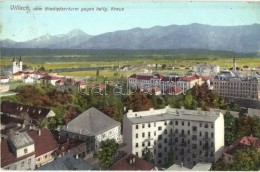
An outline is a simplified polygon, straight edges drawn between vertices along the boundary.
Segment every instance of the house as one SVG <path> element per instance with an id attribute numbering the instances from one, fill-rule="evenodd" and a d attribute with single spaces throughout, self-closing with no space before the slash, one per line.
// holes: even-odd
<path id="1" fill-rule="evenodd" d="M 1 138 L 1 168 L 7 170 L 31 170 L 35 169 L 35 147 L 34 140 L 25 132 L 21 132 L 23 133 L 16 132 L 18 133 L 13 133 L 10 137 L 5 139 Z"/>
<path id="2" fill-rule="evenodd" d="M 242 67 L 242 70 L 245 71 L 250 71 L 250 67 L 246 65 Z"/>
<path id="3" fill-rule="evenodd" d="M 42 128 L 38 130 L 32 130 L 28 132 L 28 134 L 32 139 L 34 141 L 35 149 L 35 164 L 38 168 L 39 167 L 52 161 L 53 161 L 56 155 L 55 156 L 55 151 L 58 149 L 58 145 L 54 137 L 48 128 Z"/>
<path id="4" fill-rule="evenodd" d="M 187 110 L 182 107 L 181 109 L 171 108 L 167 106 L 163 109 L 156 109 L 158 110 L 151 109 L 147 111 L 134 112 L 130 110 L 124 115 L 123 124 L 123 132 L 124 142 L 126 145 L 125 152 L 132 153 L 141 158 L 148 152 L 150 154 L 150 158 L 154 161 L 155 165 L 161 166 L 166 163 L 169 155 L 172 154 L 173 157 L 176 164 L 183 164 L 186 168 L 191 168 L 199 162 L 214 163 L 222 156 L 224 149 L 224 121 L 223 114 L 212 109 L 209 111 L 203 111 L 199 108 L 196 110 Z"/>
<path id="5" fill-rule="evenodd" d="M 50 109 L 25 105 L 17 103 L 9 102 L 4 101 L 4 102 L 1 103 L 1 113 L 14 118 L 27 120 L 31 123 L 35 123 L 40 120 L 43 119 L 56 116 L 55 115 L 55 113 Z"/>
<path id="6" fill-rule="evenodd" d="M 14 81 L 18 80 L 22 80 L 23 74 L 23 72 L 22 71 L 18 71 L 20 72 L 13 73 L 12 77 L 13 75 L 13 79 Z"/>
<path id="7" fill-rule="evenodd" d="M 233 143 L 224 153 L 224 159 L 226 163 L 233 163 L 233 158 L 236 152 L 237 151 L 243 149 L 255 148 L 256 150 L 260 151 L 260 138 L 254 137 L 244 136 L 246 137 L 242 137 L 242 138 L 235 141 Z"/>
<path id="8" fill-rule="evenodd" d="M 179 69 L 184 70 L 185 70 L 185 65 L 181 65 L 180 64 Z"/>
<path id="9" fill-rule="evenodd" d="M 30 76 L 25 76 L 23 80 L 23 82 L 27 84 L 30 83 L 34 83 L 35 82 L 34 78 L 33 78 Z"/>
<path id="10" fill-rule="evenodd" d="M 157 169 L 154 164 L 151 163 L 131 153 L 129 153 L 121 159 L 113 164 L 109 169 L 109 170 L 116 171 L 122 171 L 129 170 L 133 171 L 137 170 L 146 171 L 157 170 Z"/>
<path id="11" fill-rule="evenodd" d="M 187 168 L 183 166 L 183 164 L 180 165 L 174 164 L 165 170 L 168 171 L 210 171 L 212 164 L 213 163 L 197 163 L 194 167 L 190 168 Z"/>
<path id="12" fill-rule="evenodd" d="M 67 138 L 60 136 L 59 136 L 55 138 L 58 144 L 59 144 L 59 148 L 56 150 L 57 156 L 62 157 L 60 156 L 65 156 L 65 155 L 70 153 L 71 154 L 78 156 L 78 157 L 84 159 L 87 153 L 86 146 L 86 142 L 78 139 L 73 139 Z"/>
<path id="13" fill-rule="evenodd" d="M 199 86 L 203 84 L 205 82 L 203 82 L 201 77 L 198 75 L 194 74 L 192 75 L 184 76 L 179 79 L 180 84 L 182 80 L 182 84 L 183 82 L 185 86 L 184 89 L 186 90 L 189 89 L 193 88 L 195 85 L 199 85 Z M 182 88 L 184 87 L 182 87 L 179 85 L 178 86 Z"/>
<path id="14" fill-rule="evenodd" d="M 5 76 L 1 76 L 0 79 L 0 83 L 8 83 L 9 81 L 9 77 Z"/>
<path id="15" fill-rule="evenodd" d="M 56 85 L 56 81 L 60 80 L 60 78 L 56 76 L 46 75 L 48 76 L 44 76 L 39 79 L 43 82 L 42 83 L 46 84 L 50 84 L 54 86 Z"/>
<path id="16" fill-rule="evenodd" d="M 72 154 L 68 154 L 62 157 L 58 158 L 52 162 L 38 168 L 37 170 L 47 170 L 51 171 L 58 170 L 67 170 L 65 171 L 74 170 L 95 170 L 95 168 L 91 165 L 85 161 L 79 158 L 72 155 Z"/>
<path id="17" fill-rule="evenodd" d="M 69 122 L 64 126 L 61 127 L 60 135 L 69 138 L 77 138 L 77 139 L 86 141 L 87 147 L 87 153 L 90 154 L 94 153 L 95 151 L 99 149 L 101 141 L 103 141 L 109 139 L 115 139 L 118 143 L 120 140 L 121 124 L 118 122 L 109 117 L 105 114 L 97 109 L 93 107 L 87 110 Z"/>

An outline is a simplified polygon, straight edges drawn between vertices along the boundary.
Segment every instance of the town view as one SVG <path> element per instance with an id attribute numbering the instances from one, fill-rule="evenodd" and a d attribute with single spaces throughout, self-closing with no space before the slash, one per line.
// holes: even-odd
<path id="1" fill-rule="evenodd" d="M 84 5 L 86 13 L 68 12 L 34 12 L 33 8 L 44 8 L 48 3 L 48 9 L 77 9 L 68 1 L 63 4 L 44 1 L 34 2 L 32 6 L 26 5 L 26 1 L 18 3 L 6 1 L 0 5 L 6 17 L 3 21 L 3 36 L 0 41 L 1 49 L 0 69 L 1 161 L 1 170 L 116 170 L 195 171 L 260 171 L 260 32 L 259 3 L 234 2 L 209 4 L 204 2 L 189 3 L 185 2 L 139 3 L 113 3 L 107 2 L 102 6 L 92 1 L 87 8 L 85 3 L 81 1 L 75 3 L 80 6 Z M 77 21 L 70 20 L 71 24 L 67 24 L 67 16 L 79 16 Z M 209 10 L 205 7 L 212 8 L 212 13 L 205 17 Z M 137 13 L 133 9 L 137 10 L 138 18 L 130 18 Z M 19 30 L 14 23 L 23 25 Z M 16 10 L 10 9 L 10 6 L 17 6 Z M 93 21 L 95 15 L 99 21 Z M 24 7 L 25 11 L 18 11 Z M 182 19 L 176 18 L 184 15 Z M 240 18 L 234 18 L 239 14 Z M 27 20 L 21 21 L 21 17 Z"/>

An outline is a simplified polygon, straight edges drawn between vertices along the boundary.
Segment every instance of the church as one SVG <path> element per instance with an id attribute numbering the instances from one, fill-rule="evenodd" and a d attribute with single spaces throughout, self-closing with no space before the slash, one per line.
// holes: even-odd
<path id="1" fill-rule="evenodd" d="M 13 73 L 12 71 L 13 74 L 23 70 L 22 67 L 23 65 L 21 56 L 20 55 L 19 62 L 20 63 L 16 62 L 15 56 L 14 58 L 13 56 Z"/>

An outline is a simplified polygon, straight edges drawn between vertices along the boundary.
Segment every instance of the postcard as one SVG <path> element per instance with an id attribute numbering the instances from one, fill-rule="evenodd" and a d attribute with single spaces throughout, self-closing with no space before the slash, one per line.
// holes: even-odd
<path id="1" fill-rule="evenodd" d="M 252 171 L 259 170 L 260 128 L 260 2 L 243 2 L 162 1 L 57 1 L 5 0 L 0 2 L 0 34 L 1 56 L 0 70 L 1 160 L 1 169 L 6 170 L 140 170 L 205 171 L 212 170 L 227 171 Z"/>

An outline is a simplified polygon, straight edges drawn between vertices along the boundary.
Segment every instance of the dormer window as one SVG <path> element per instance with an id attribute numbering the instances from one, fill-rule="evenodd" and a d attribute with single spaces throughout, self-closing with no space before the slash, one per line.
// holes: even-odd
<path id="1" fill-rule="evenodd" d="M 26 147 L 24 150 L 25 155 L 28 151 L 28 149 Z"/>

